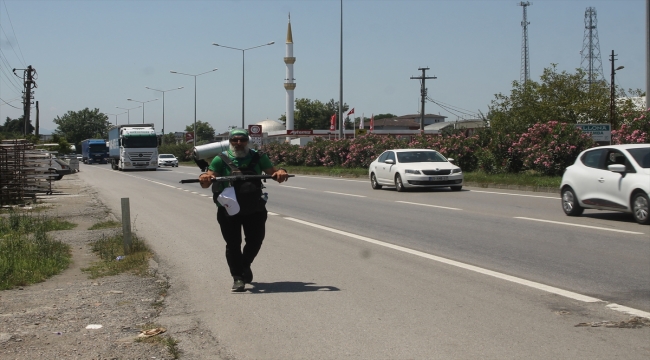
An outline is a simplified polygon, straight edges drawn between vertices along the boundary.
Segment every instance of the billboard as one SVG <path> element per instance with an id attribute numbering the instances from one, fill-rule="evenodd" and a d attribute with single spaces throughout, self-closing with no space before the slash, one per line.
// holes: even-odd
<path id="1" fill-rule="evenodd" d="M 611 142 L 611 124 L 576 124 L 575 126 L 580 129 L 581 129 L 583 133 L 589 133 L 595 142 Z"/>

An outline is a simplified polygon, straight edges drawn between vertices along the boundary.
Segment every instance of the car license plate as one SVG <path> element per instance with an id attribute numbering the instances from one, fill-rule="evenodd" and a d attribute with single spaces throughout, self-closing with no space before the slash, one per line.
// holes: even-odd
<path id="1" fill-rule="evenodd" d="M 440 181 L 447 180 L 445 179 L 447 178 L 443 177 L 437 176 L 439 177 L 429 177 L 429 181 Z"/>

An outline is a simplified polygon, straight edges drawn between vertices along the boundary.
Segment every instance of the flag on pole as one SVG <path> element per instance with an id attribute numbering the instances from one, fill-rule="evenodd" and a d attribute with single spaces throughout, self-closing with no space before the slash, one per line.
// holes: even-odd
<path id="1" fill-rule="evenodd" d="M 330 127 L 330 131 L 335 131 L 336 118 L 336 114 L 334 114 L 331 116 Z"/>
<path id="2" fill-rule="evenodd" d="M 364 116 L 362 113 L 362 116 L 360 120 L 359 127 L 359 129 L 364 129 Z"/>
<path id="3" fill-rule="evenodd" d="M 372 114 L 370 120 L 370 125 L 369 130 L 372 131 L 374 130 L 374 114 Z"/>
<path id="4" fill-rule="evenodd" d="M 348 115 L 354 114 L 354 108 L 352 108 L 348 113 L 347 115 L 350 116 Z"/>

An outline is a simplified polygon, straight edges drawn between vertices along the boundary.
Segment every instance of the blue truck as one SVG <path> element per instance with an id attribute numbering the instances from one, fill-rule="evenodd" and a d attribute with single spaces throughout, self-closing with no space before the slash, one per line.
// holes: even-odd
<path id="1" fill-rule="evenodd" d="M 81 142 L 82 152 L 82 162 L 85 164 L 91 164 L 95 163 L 106 164 L 108 160 L 109 156 L 109 151 L 106 140 L 102 139 L 86 139 Z"/>

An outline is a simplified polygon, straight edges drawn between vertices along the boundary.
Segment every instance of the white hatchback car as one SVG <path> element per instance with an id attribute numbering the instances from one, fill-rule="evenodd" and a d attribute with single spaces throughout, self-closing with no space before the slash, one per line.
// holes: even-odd
<path id="1" fill-rule="evenodd" d="M 452 159 L 448 159 L 435 150 L 425 149 L 395 149 L 386 151 L 369 165 L 369 177 L 373 189 L 380 189 L 384 186 L 395 186 L 397 191 L 402 192 L 409 188 L 433 188 L 448 187 L 457 192 L 462 189 L 464 177 L 461 168 L 451 163 Z"/>
<path id="2" fill-rule="evenodd" d="M 563 175 L 561 183 L 562 207 L 567 216 L 578 216 L 582 214 L 585 208 L 593 209 L 618 211 L 633 214 L 635 220 L 641 224 L 650 224 L 649 206 L 650 182 L 650 144 L 628 144 L 624 145 L 614 145 L 591 148 L 580 153 L 574 164 L 568 167 Z"/>
<path id="3" fill-rule="evenodd" d="M 158 159 L 158 167 L 163 166 L 167 166 L 178 167 L 178 159 L 172 154 L 159 154 Z"/>

